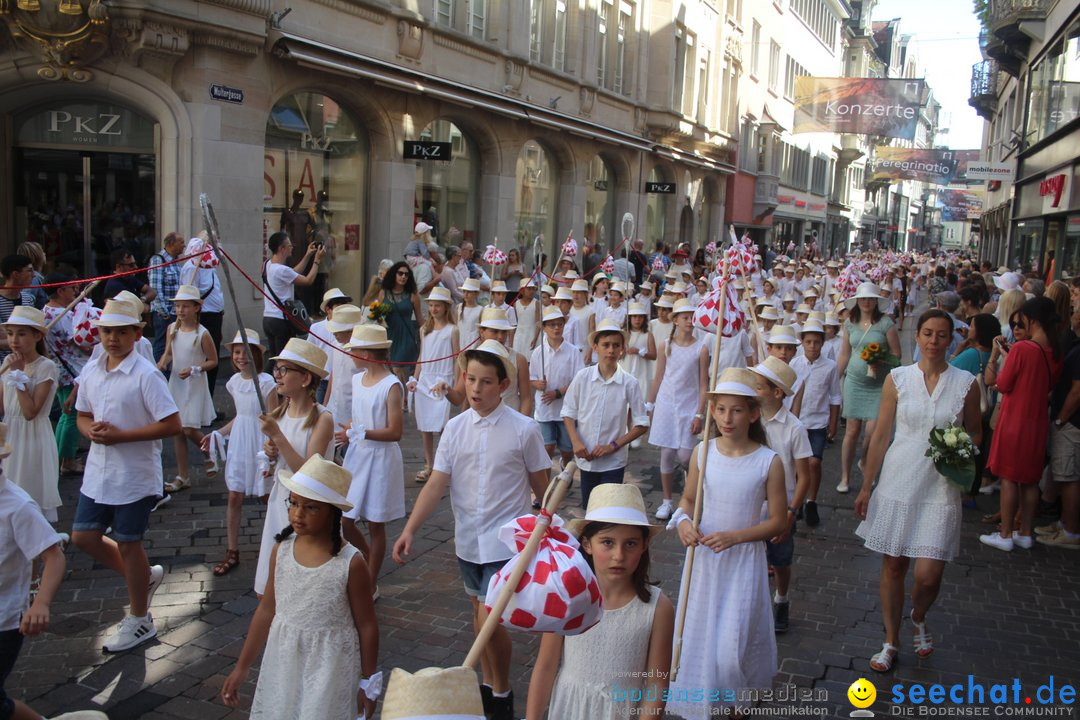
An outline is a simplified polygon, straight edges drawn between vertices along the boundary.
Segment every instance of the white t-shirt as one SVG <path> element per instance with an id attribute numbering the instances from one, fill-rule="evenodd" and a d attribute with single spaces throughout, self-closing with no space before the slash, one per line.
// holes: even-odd
<path id="1" fill-rule="evenodd" d="M 61 538 L 46 520 L 38 506 L 24 490 L 0 475 L 0 631 L 17 630 L 22 615 L 28 607 L 32 559 L 59 542 Z"/>
<path id="2" fill-rule="evenodd" d="M 276 294 L 278 300 L 283 304 L 296 298 L 294 280 L 300 276 L 290 265 L 271 263 L 266 264 L 267 294 L 271 295 Z M 263 316 L 284 319 L 282 311 L 278 309 L 272 300 L 264 297 L 264 307 Z"/>

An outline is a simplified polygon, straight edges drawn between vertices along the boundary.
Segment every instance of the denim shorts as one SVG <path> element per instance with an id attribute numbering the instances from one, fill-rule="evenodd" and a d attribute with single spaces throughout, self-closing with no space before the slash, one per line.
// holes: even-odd
<path id="1" fill-rule="evenodd" d="M 562 452 L 569 453 L 573 451 L 572 444 L 567 429 L 562 421 L 543 421 L 539 423 L 545 445 L 555 445 Z"/>
<path id="2" fill-rule="evenodd" d="M 485 601 L 488 587 L 493 576 L 506 564 L 506 560 L 477 564 L 458 557 L 458 564 L 463 580 L 466 593 L 471 597 L 475 597 L 481 602 Z"/>
<path id="3" fill-rule="evenodd" d="M 150 513 L 157 501 L 157 496 L 148 496 L 130 503 L 119 505 L 111 505 L 99 503 L 80 493 L 73 526 L 73 532 L 99 532 L 104 533 L 109 526 L 113 528 L 112 537 L 118 542 L 137 542 L 142 540 L 148 525 Z"/>
<path id="4" fill-rule="evenodd" d="M 767 561 L 769 565 L 776 567 L 790 567 L 793 563 L 794 550 L 795 544 L 794 539 L 797 522 L 792 527 L 791 531 L 787 538 L 782 542 L 775 544 L 767 540 L 766 545 Z"/>
<path id="5" fill-rule="evenodd" d="M 827 444 L 827 428 L 821 428 L 817 429 L 808 429 L 807 432 L 812 452 L 814 458 L 821 460 Z"/>

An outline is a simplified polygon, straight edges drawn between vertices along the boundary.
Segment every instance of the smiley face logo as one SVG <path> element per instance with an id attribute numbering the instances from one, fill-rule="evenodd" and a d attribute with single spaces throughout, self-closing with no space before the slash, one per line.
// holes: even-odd
<path id="1" fill-rule="evenodd" d="M 873 704 L 876 698 L 876 689 L 874 685 L 864 678 L 860 678 L 849 687 L 847 694 L 850 703 L 857 708 L 866 708 Z"/>

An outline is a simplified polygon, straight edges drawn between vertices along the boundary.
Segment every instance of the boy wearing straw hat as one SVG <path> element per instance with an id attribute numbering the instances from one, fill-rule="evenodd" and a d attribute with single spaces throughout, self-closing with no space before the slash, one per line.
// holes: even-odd
<path id="1" fill-rule="evenodd" d="M 403 531 L 393 546 L 393 559 L 400 564 L 411 554 L 413 538 L 435 511 L 448 487 L 454 516 L 456 553 L 465 588 L 474 608 L 474 628 L 478 633 L 487 615 L 484 604 L 490 580 L 513 554 L 498 538 L 500 527 L 530 510 L 530 489 L 538 499 L 544 496 L 552 465 L 536 422 L 504 406 L 500 395 L 509 387 L 513 365 L 505 346 L 492 339 L 466 352 L 465 383 L 469 409 L 448 421 L 437 452 L 432 473 L 420 493 Z M 484 714 L 503 720 L 513 719 L 513 697 L 508 679 L 512 648 L 510 634 L 500 625 L 482 654 Z"/>
<path id="2" fill-rule="evenodd" d="M 561 413 L 564 395 L 577 372 L 583 367 L 582 356 L 578 348 L 563 339 L 566 320 L 559 308 L 549 308 L 544 311 L 542 323 L 544 335 L 533 352 L 529 362 L 530 374 L 530 383 L 535 392 L 533 416 L 540 425 L 549 456 L 559 449 L 564 465 L 573 459 L 573 448 L 562 421 Z"/>
<path id="3" fill-rule="evenodd" d="M 129 613 L 103 647 L 106 652 L 118 652 L 132 648 L 154 638 L 157 632 L 148 608 L 153 594 L 165 576 L 162 566 L 150 567 L 142 541 L 152 509 L 162 494 L 161 440 L 181 432 L 180 414 L 163 376 L 152 363 L 133 351 L 143 326 L 133 305 L 117 300 L 109 300 L 97 322 L 104 354 L 86 365 L 80 379 L 81 391 L 76 402 L 78 430 L 91 441 L 73 525 L 73 543 L 100 563 L 125 577 L 130 604 Z M 104 538 L 104 530 L 113 527 L 113 538 Z"/>
<path id="4" fill-rule="evenodd" d="M 597 359 L 597 365 L 579 370 L 569 386 L 561 410 L 562 419 L 581 473 L 582 508 L 587 508 L 590 494 L 595 487 L 604 483 L 622 484 L 628 459 L 628 445 L 646 433 L 650 423 L 638 381 L 618 365 L 629 336 L 612 318 L 602 319 L 596 330 L 589 335 L 589 343 Z M 633 427 L 627 428 L 628 413 L 632 417 Z"/>

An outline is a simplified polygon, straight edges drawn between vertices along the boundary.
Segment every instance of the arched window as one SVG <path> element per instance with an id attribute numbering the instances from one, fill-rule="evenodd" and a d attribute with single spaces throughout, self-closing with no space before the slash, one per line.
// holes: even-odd
<path id="1" fill-rule="evenodd" d="M 465 241 L 480 244 L 476 236 L 478 211 L 478 153 L 474 142 L 456 125 L 448 120 L 440 119 L 429 124 L 419 135 L 420 141 L 444 143 L 450 147 L 448 157 L 417 160 L 414 221 L 423 220 L 434 228 L 433 235 L 441 245 L 453 244 L 458 245 Z"/>
<path id="2" fill-rule="evenodd" d="M 543 246 L 547 253 L 557 252 L 562 238 L 555 238 L 555 220 L 557 216 L 556 178 L 559 172 L 559 167 L 553 155 L 535 140 L 529 140 L 524 145 L 518 157 L 516 167 L 515 206 L 515 243 L 529 252 L 536 236 L 543 236 Z M 553 262 L 553 258 L 548 258 L 549 262 Z"/>
<path id="3" fill-rule="evenodd" d="M 589 165 L 586 180 L 586 207 L 585 218 L 586 224 L 584 236 L 593 238 L 602 245 L 605 253 L 613 252 L 614 248 L 621 240 L 620 233 L 615 216 L 616 185 L 614 172 L 600 155 L 595 155 Z"/>
<path id="4" fill-rule="evenodd" d="M 645 241 L 650 249 L 654 247 L 657 242 L 665 240 L 668 220 L 668 208 L 671 195 L 666 193 L 650 192 L 647 196 L 646 219 L 646 234 Z M 653 188 L 657 184 L 673 183 L 662 167 L 657 166 L 652 169 L 648 177 L 648 181 Z"/>

